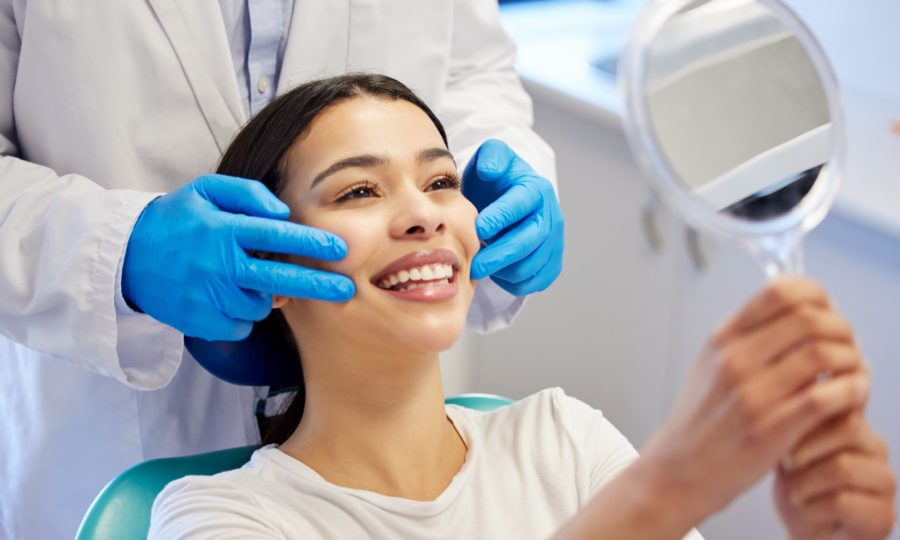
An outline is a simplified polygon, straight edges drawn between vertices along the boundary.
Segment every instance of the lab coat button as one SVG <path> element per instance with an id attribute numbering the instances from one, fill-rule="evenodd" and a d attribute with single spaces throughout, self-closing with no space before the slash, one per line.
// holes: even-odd
<path id="1" fill-rule="evenodd" d="M 257 87 L 259 93 L 264 93 L 268 91 L 270 85 L 270 81 L 268 75 L 262 75 L 259 79 Z"/>

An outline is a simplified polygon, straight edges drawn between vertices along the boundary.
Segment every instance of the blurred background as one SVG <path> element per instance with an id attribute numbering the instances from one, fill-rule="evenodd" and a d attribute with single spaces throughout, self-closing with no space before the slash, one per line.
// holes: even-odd
<path id="1" fill-rule="evenodd" d="M 500 0 L 504 23 L 518 45 L 520 75 L 534 101 L 536 129 L 556 150 L 561 201 L 568 225 L 563 275 L 549 290 L 534 296 L 511 328 L 491 336 L 469 335 L 443 359 L 447 394 L 478 390 L 518 398 L 554 385 L 598 408 L 640 448 L 665 419 L 679 393 L 683 379 L 711 331 L 765 282 L 758 264 L 739 247 L 716 241 L 690 229 L 658 204 L 630 151 L 621 124 L 622 102 L 615 82 L 617 59 L 644 0 Z M 847 165 L 840 194 L 828 218 L 803 242 L 808 275 L 824 284 L 855 329 L 872 369 L 873 387 L 868 416 L 893 450 L 893 468 L 900 471 L 900 260 L 900 61 L 899 3 L 895 0 L 850 1 L 786 0 L 818 38 L 832 64 L 842 90 L 847 124 Z M 759 540 L 785 536 L 773 511 L 769 479 L 700 527 L 707 539 Z"/>

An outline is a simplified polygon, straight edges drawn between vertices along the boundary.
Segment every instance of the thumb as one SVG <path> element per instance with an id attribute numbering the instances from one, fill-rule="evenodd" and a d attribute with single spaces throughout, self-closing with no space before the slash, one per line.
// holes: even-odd
<path id="1" fill-rule="evenodd" d="M 517 157 L 514 151 L 504 142 L 497 139 L 488 139 L 479 148 L 475 157 L 476 169 L 479 177 L 486 181 L 495 181 L 505 176 L 508 171 Z"/>
<path id="2" fill-rule="evenodd" d="M 290 213 L 289 207 L 281 201 L 264 185 L 260 181 L 218 174 L 211 174 L 199 177 L 192 182 L 191 186 L 199 195 L 211 202 L 223 211 L 261 217 L 280 219 L 286 219 Z"/>

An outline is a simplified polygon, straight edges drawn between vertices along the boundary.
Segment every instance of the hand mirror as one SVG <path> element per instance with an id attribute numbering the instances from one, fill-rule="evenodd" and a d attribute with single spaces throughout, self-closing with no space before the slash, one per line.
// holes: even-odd
<path id="1" fill-rule="evenodd" d="M 744 243 L 754 252 L 770 277 L 785 273 L 803 273 L 799 239 L 823 219 L 836 195 L 844 160 L 844 126 L 837 84 L 830 65 L 817 41 L 795 13 L 777 0 L 651 0 L 635 24 L 620 65 L 620 81 L 626 100 L 626 127 L 633 149 L 650 171 L 654 186 L 664 201 L 694 227 Z"/>

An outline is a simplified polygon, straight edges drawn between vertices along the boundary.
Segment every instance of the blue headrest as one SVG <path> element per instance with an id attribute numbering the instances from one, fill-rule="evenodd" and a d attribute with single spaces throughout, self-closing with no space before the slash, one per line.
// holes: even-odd
<path id="1" fill-rule="evenodd" d="M 209 341 L 199 338 L 184 336 L 185 346 L 200 365 L 217 377 L 233 384 L 251 386 L 295 386 L 300 381 L 301 373 L 299 358 L 295 349 L 288 341 L 280 321 L 271 316 L 256 323 L 250 335 L 242 341 Z"/>

